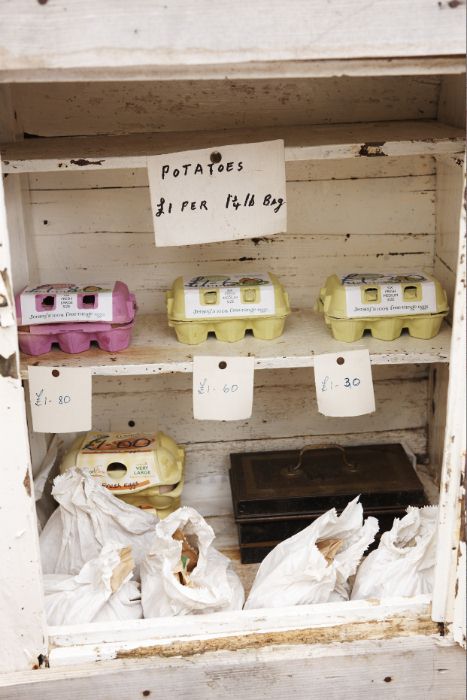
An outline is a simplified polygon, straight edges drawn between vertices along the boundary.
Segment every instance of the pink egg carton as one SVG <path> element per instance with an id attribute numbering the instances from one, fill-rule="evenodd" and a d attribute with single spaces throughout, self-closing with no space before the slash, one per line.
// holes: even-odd
<path id="1" fill-rule="evenodd" d="M 92 341 L 96 341 L 101 349 L 110 352 L 116 352 L 126 349 L 130 344 L 134 320 L 129 323 L 118 325 L 97 322 L 89 323 L 54 324 L 37 326 L 30 326 L 28 330 L 19 330 L 18 336 L 20 351 L 30 355 L 41 355 L 50 351 L 53 343 L 57 343 L 62 351 L 73 354 L 84 352 L 89 349 Z"/>
<path id="2" fill-rule="evenodd" d="M 95 341 L 102 350 L 113 352 L 124 350 L 130 343 L 136 309 L 135 295 L 130 293 L 126 284 L 118 281 L 110 285 L 45 284 L 34 287 L 28 287 L 16 296 L 16 307 L 19 329 L 19 346 L 22 351 L 31 355 L 40 355 L 50 351 L 53 343 L 57 343 L 64 352 L 76 354 L 89 349 L 91 342 Z"/>

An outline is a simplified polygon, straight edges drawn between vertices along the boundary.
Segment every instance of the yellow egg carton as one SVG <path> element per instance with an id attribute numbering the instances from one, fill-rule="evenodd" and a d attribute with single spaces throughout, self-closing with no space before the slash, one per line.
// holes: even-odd
<path id="1" fill-rule="evenodd" d="M 60 465 L 61 474 L 71 468 L 78 467 L 88 469 L 101 485 L 126 502 L 141 508 L 151 510 L 160 518 L 164 518 L 170 513 L 180 507 L 180 498 L 184 480 L 184 449 L 177 445 L 175 441 L 163 433 L 124 433 L 92 431 L 76 439 Z"/>
<path id="2" fill-rule="evenodd" d="M 326 324 L 330 326 L 334 339 L 346 342 L 354 342 L 361 338 L 365 330 L 369 330 L 374 338 L 382 340 L 393 340 L 399 337 L 405 327 L 414 338 L 429 339 L 438 334 L 443 319 L 448 311 L 447 295 L 438 281 L 430 275 L 421 273 L 393 274 L 371 273 L 351 273 L 340 278 L 336 274 L 328 277 L 314 309 L 323 312 Z"/>
<path id="3" fill-rule="evenodd" d="M 166 295 L 168 322 L 169 326 L 174 328 L 179 341 L 186 344 L 195 345 L 206 340 L 209 332 L 213 332 L 218 340 L 228 342 L 236 342 L 243 338 L 246 330 L 251 330 L 256 339 L 271 340 L 280 336 L 283 332 L 286 316 L 291 312 L 287 293 L 277 277 L 271 273 L 256 274 L 215 275 L 197 276 L 186 279 L 182 277 L 177 278 Z"/>

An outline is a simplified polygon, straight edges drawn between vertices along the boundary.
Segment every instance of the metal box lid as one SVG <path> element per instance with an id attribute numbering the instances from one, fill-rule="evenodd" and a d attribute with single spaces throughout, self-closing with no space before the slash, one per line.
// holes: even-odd
<path id="1" fill-rule="evenodd" d="M 404 509 L 409 505 L 425 505 L 426 501 L 422 485 L 404 448 L 400 443 L 343 447 L 332 445 L 307 446 L 300 451 L 296 450 L 238 453 L 231 454 L 230 479 L 235 518 L 238 523 L 257 520 L 272 519 L 302 515 L 318 515 L 333 506 L 338 510 L 345 507 L 349 500 L 360 494 L 366 515 L 382 513 L 386 510 Z"/>

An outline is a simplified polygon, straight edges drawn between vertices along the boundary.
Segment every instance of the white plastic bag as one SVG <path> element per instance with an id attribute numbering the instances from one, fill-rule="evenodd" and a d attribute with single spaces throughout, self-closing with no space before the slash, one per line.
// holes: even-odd
<path id="1" fill-rule="evenodd" d="M 432 593 L 436 547 L 437 506 L 429 506 L 420 509 L 413 507 L 407 508 L 407 514 L 402 519 L 396 518 L 391 530 L 382 534 L 378 548 L 369 554 L 359 567 L 353 587 L 351 599 L 380 598 L 393 596 L 412 596 Z"/>
<path id="2" fill-rule="evenodd" d="M 179 615 L 214 612 L 224 610 L 241 609 L 244 601 L 244 589 L 238 577 L 229 567 L 231 561 L 211 546 L 215 536 L 212 529 L 197 511 L 189 507 L 181 507 L 159 523 L 156 528 L 156 534 L 151 551 L 141 563 L 141 592 L 144 617 L 174 616 Z M 192 570 L 183 554 L 185 545 L 193 552 L 197 562 Z M 174 539 L 174 535 L 184 539 L 185 544 L 179 539 Z"/>
<path id="3" fill-rule="evenodd" d="M 40 536 L 41 554 L 43 573 L 52 573 L 77 574 L 85 563 L 99 555 L 103 546 L 109 542 L 118 543 L 122 546 L 131 545 L 134 558 L 137 566 L 151 546 L 154 538 L 157 518 L 153 515 L 126 503 L 110 493 L 93 478 L 87 470 L 73 469 L 55 479 L 52 493 L 59 505 L 45 526 Z"/>
<path id="4" fill-rule="evenodd" d="M 378 521 L 371 516 L 363 523 L 363 509 L 357 498 L 349 503 L 340 516 L 332 509 L 323 514 L 302 531 L 276 546 L 261 563 L 244 609 L 275 607 L 283 607 L 302 604 L 321 603 L 336 600 L 348 600 L 350 592 L 349 577 L 354 574 L 364 552 L 373 541 L 378 529 Z"/>
<path id="5" fill-rule="evenodd" d="M 134 564 L 130 547 L 122 548 L 119 544 L 112 543 L 104 546 L 98 556 L 85 564 L 76 576 L 60 574 L 44 574 L 45 611 L 48 625 L 80 624 L 86 622 L 137 619 L 143 616 L 139 588 L 136 582 L 131 580 Z"/>

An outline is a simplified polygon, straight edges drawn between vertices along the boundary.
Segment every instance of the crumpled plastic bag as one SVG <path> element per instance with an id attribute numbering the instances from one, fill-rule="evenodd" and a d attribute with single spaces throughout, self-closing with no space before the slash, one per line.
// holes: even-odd
<path id="1" fill-rule="evenodd" d="M 139 587 L 135 580 L 131 580 L 134 564 L 130 547 L 121 548 L 120 544 L 110 543 L 103 547 L 99 555 L 85 564 L 77 575 L 73 576 L 62 574 L 45 574 L 43 580 L 44 585 L 46 618 L 49 625 L 78 624 L 99 621 L 109 621 L 142 618 L 142 610 Z"/>
<path id="2" fill-rule="evenodd" d="M 151 551 L 141 563 L 141 593 L 144 617 L 172 616 L 215 612 L 223 610 L 241 609 L 244 601 L 244 590 L 239 578 L 230 567 L 230 560 L 213 547 L 214 532 L 197 511 L 190 507 L 181 507 L 157 524 Z"/>
<path id="3" fill-rule="evenodd" d="M 350 590 L 349 579 L 356 571 L 364 552 L 374 540 L 379 527 L 377 519 L 370 516 L 363 522 L 363 509 L 357 497 L 347 505 L 339 517 L 335 509 L 329 510 L 300 532 L 276 546 L 265 558 L 259 568 L 251 590 L 245 605 L 245 609 L 277 607 L 345 600 L 349 600 Z"/>
<path id="4" fill-rule="evenodd" d="M 379 599 L 394 596 L 413 596 L 432 593 L 436 550 L 436 530 L 438 510 L 437 506 L 428 506 L 423 508 L 407 507 L 407 513 L 402 519 L 396 518 L 391 530 L 382 534 L 378 548 L 369 554 L 359 567 L 354 583 L 351 596 L 352 600 L 356 599 L 375 598 Z"/>
<path id="5" fill-rule="evenodd" d="M 59 505 L 46 524 L 40 536 L 40 544 L 43 573 L 77 574 L 85 563 L 98 556 L 103 546 L 110 542 L 114 542 L 124 546 L 131 546 L 137 567 L 153 543 L 157 521 L 155 516 L 120 500 L 97 482 L 86 469 L 73 469 L 55 478 L 52 493 Z"/>

